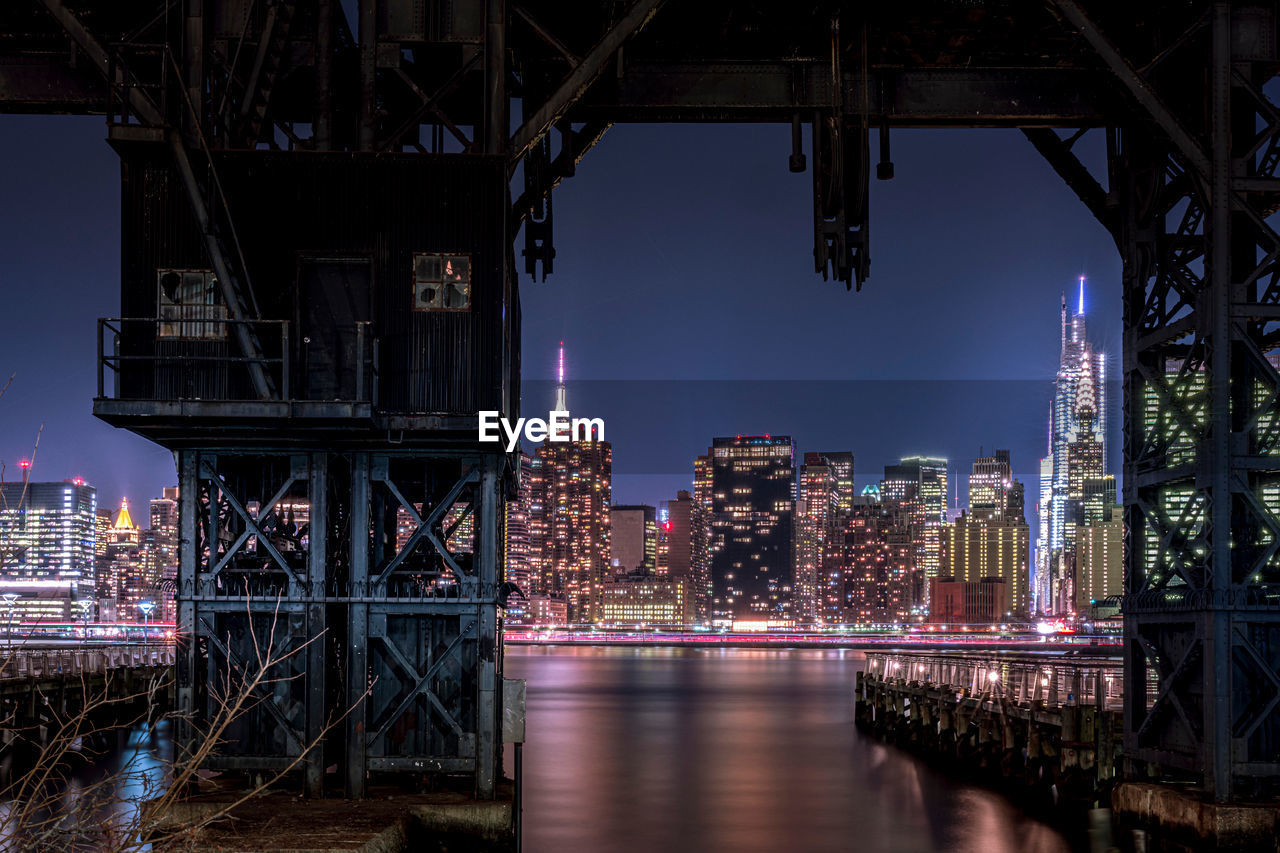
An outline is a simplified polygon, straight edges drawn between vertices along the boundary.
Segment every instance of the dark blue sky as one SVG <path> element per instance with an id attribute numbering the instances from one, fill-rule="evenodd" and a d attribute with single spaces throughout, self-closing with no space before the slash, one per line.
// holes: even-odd
<path id="1" fill-rule="evenodd" d="M 872 185 L 871 277 L 860 294 L 812 273 L 811 175 L 788 173 L 789 129 L 782 126 L 615 126 L 555 195 L 557 270 L 544 284 L 522 279 L 526 416 L 549 408 L 555 346 L 566 339 L 573 413 L 605 417 L 615 456 L 615 499 L 620 502 L 663 501 L 691 480 L 691 461 L 717 433 L 790 433 L 799 449 L 851 449 L 856 453 L 859 484 L 875 480 L 885 464 L 906 453 L 946 454 L 961 475 L 981 448 L 1010 447 L 1016 471 L 1033 497 L 1058 347 L 1058 295 L 1086 273 L 1092 338 L 1120 363 L 1119 259 L 1111 240 L 1017 131 L 898 131 L 892 142 L 897 178 Z M 10 468 L 29 453 L 40 423 L 46 424 L 35 466 L 40 480 L 82 476 L 99 488 L 101 502 L 144 501 L 175 480 L 170 454 L 92 419 L 94 318 L 119 314 L 119 169 L 100 118 L 1 116 L 0 185 L 4 201 L 0 234 L 0 372 L 18 374 L 0 406 L 0 456 Z M 1119 413 L 1112 401 L 1112 459 L 1118 461 Z M 1096 161 L 1100 154 L 1096 132 L 1080 143 Z"/>

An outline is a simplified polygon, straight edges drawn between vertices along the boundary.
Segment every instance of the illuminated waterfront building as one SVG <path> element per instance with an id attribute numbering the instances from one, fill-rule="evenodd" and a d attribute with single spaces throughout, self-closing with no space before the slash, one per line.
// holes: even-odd
<path id="1" fill-rule="evenodd" d="M 601 584 L 610 572 L 611 550 L 611 489 L 612 457 L 611 444 L 593 435 L 587 438 L 565 442 L 544 442 L 535 452 L 531 469 L 531 505 L 530 520 L 531 542 L 536 544 L 537 592 L 566 601 L 569 622 L 596 621 Z M 564 351 L 561 345 L 556 402 L 556 411 L 568 411 L 564 372 Z"/>
<path id="2" fill-rule="evenodd" d="M 155 531 L 140 529 L 132 518 L 127 499 L 123 498 L 106 536 L 107 542 L 103 564 L 105 571 L 98 581 L 99 608 L 102 613 L 115 612 L 115 621 L 142 622 L 143 618 L 137 605 L 144 601 L 151 601 L 161 606 L 160 585 L 162 577 Z M 161 617 L 159 613 L 153 613 L 152 619 L 158 621 Z"/>
<path id="3" fill-rule="evenodd" d="M 700 622 L 710 622 L 713 587 L 711 572 L 714 541 L 711 530 L 712 508 L 712 476 L 713 468 L 710 455 L 696 457 L 694 464 L 694 487 L 690 512 L 690 537 L 691 559 L 690 573 L 693 580 L 692 598 L 696 617 Z"/>
<path id="4" fill-rule="evenodd" d="M 531 543 L 529 519 L 532 489 L 532 459 L 523 452 L 519 452 L 518 486 L 515 497 L 507 501 L 504 510 L 502 534 L 504 545 L 504 581 L 515 584 L 522 595 L 511 594 L 508 598 L 504 618 L 507 623 L 515 625 L 527 624 L 529 620 L 528 597 L 535 594 L 532 583 Z"/>
<path id="5" fill-rule="evenodd" d="M 947 510 L 948 461 L 944 458 L 921 456 L 903 457 L 899 464 L 886 466 L 881 488 L 882 500 L 888 509 L 904 513 L 910 536 L 915 567 L 913 575 L 916 587 L 912 595 L 918 614 L 922 616 L 927 609 L 928 582 L 939 574 L 942 561 L 943 533 Z"/>
<path id="6" fill-rule="evenodd" d="M 157 610 L 151 617 L 156 621 L 172 622 L 176 620 L 176 604 L 174 596 L 177 573 L 179 536 L 178 515 L 178 487 L 165 487 L 160 498 L 150 500 L 150 529 L 155 550 L 155 558 L 159 579 L 156 596 Z"/>
<path id="7" fill-rule="evenodd" d="M 107 535 L 113 523 L 113 514 L 109 508 L 103 507 L 98 507 L 95 512 L 94 527 L 94 552 L 97 557 L 105 556 L 108 543 Z"/>
<path id="8" fill-rule="evenodd" d="M 601 589 L 599 622 L 612 626 L 685 626 L 693 621 L 693 610 L 688 593 L 688 585 L 684 578 L 637 574 L 615 576 L 604 582 Z"/>
<path id="9" fill-rule="evenodd" d="M 900 504 L 881 503 L 868 495 L 855 499 L 850 513 L 841 515 L 843 529 L 837 559 L 841 581 L 838 602 L 825 613 L 828 623 L 859 627 L 900 625 L 910 621 L 917 604 L 918 572 L 916 565 L 916 543 L 913 537 L 914 522 L 909 509 Z"/>
<path id="10" fill-rule="evenodd" d="M 1094 351 L 1085 331 L 1084 278 L 1080 277 L 1078 308 L 1070 313 L 1064 293 L 1060 314 L 1061 335 L 1060 360 L 1050 412 L 1048 465 L 1043 465 L 1036 569 L 1037 611 L 1057 615 L 1069 613 L 1075 606 L 1075 529 L 1079 522 L 1085 481 L 1106 475 L 1106 429 L 1108 424 L 1105 386 L 1106 374 L 1104 353 Z"/>
<path id="11" fill-rule="evenodd" d="M 552 626 L 563 626 L 569 623 L 568 603 L 564 598 L 535 593 L 529 596 L 526 606 L 526 615 L 523 620 L 525 625 L 547 627 Z"/>
<path id="12" fill-rule="evenodd" d="M 976 517 L 964 512 L 955 522 L 945 527 L 944 559 L 939 577 L 945 577 L 961 583 L 976 583 L 994 578 L 1002 582 L 1008 610 L 1000 612 L 998 621 L 1025 616 L 1029 605 L 1029 556 L 1030 534 L 1029 527 L 1023 519 Z M 938 610 L 931 606 L 931 620 Z"/>
<path id="13" fill-rule="evenodd" d="M 690 610 L 690 619 L 694 622 L 700 621 L 709 597 L 710 585 L 705 550 L 706 534 L 703 530 L 699 505 L 688 490 L 679 490 L 675 499 L 666 503 L 666 519 L 659 522 L 660 549 L 662 557 L 656 573 L 674 578 L 684 579 Z"/>
<path id="14" fill-rule="evenodd" d="M 792 622 L 793 520 L 795 481 L 794 448 L 790 437 L 765 435 L 715 438 L 708 454 L 711 462 L 712 619 L 723 624 L 734 621 L 761 624 Z"/>
<path id="15" fill-rule="evenodd" d="M 54 618 L 70 612 L 71 600 L 92 599 L 94 594 L 97 511 L 96 490 L 79 480 L 61 482 L 21 482 L 0 484 L 0 586 L 18 596 L 14 609 L 16 618 Z"/>
<path id="16" fill-rule="evenodd" d="M 985 579 L 998 578 L 1003 581 L 1007 612 L 1001 612 L 1000 620 L 1013 616 L 1026 617 L 1030 607 L 1030 530 L 1025 518 L 1025 490 L 1021 483 L 1013 478 L 1009 450 L 997 450 L 993 456 L 980 456 L 974 461 L 969 479 L 970 508 L 946 526 L 941 575 L 962 583 L 977 583 Z M 934 619 L 939 610 L 931 606 L 929 618 Z"/>
<path id="17" fill-rule="evenodd" d="M 843 578 L 835 556 L 837 527 L 842 501 L 852 507 L 852 494 L 841 488 L 836 468 L 821 453 L 805 453 L 800 475 L 795 517 L 795 559 L 794 582 L 795 618 L 803 625 L 825 622 L 840 622 L 833 614 L 839 610 L 843 592 Z M 845 474 L 851 476 L 851 468 Z"/>
<path id="18" fill-rule="evenodd" d="M 1088 613 L 1102 601 L 1122 595 L 1123 576 L 1124 521 L 1122 506 L 1108 506 L 1105 518 L 1092 519 L 1075 531 L 1076 576 L 1076 612 Z"/>
<path id="19" fill-rule="evenodd" d="M 139 530 L 136 544 L 120 545 L 109 549 L 111 572 L 116 585 L 116 598 L 119 621 L 143 622 L 144 618 L 139 605 L 146 600 L 158 606 L 146 621 L 159 621 L 163 612 L 160 585 L 162 577 L 157 552 L 153 530 Z"/>
<path id="20" fill-rule="evenodd" d="M 1052 497 L 1053 461 L 1051 455 L 1040 459 L 1040 482 L 1039 499 L 1036 506 L 1037 517 L 1039 526 L 1035 547 L 1033 582 L 1033 614 L 1043 614 L 1048 612 L 1051 599 L 1050 591 L 1052 587 L 1050 570 L 1051 556 L 1048 544 L 1048 535 L 1047 520 Z"/>

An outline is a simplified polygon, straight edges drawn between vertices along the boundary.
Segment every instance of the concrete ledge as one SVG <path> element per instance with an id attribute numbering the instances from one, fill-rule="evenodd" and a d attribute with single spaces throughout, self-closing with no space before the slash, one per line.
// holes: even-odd
<path id="1" fill-rule="evenodd" d="M 512 801 L 508 800 L 482 801 L 470 800 L 454 803 L 429 803 L 410 806 L 409 812 L 413 819 L 429 834 L 460 834 L 496 843 L 511 840 L 513 831 L 512 812 Z"/>
<path id="2" fill-rule="evenodd" d="M 1274 805 L 1224 805 L 1201 799 L 1194 792 L 1148 783 L 1126 782 L 1117 785 L 1112 794 L 1113 811 L 1119 819 L 1195 845 L 1197 849 L 1211 849 L 1241 851 L 1263 850 L 1274 851 L 1280 808 Z"/>
<path id="3" fill-rule="evenodd" d="M 175 849 L 197 853 L 389 853 L 427 853 L 460 850 L 506 853 L 514 848 L 511 789 L 507 783 L 495 801 L 478 801 L 457 792 L 410 794 L 392 790 L 374 791 L 367 800 L 307 799 L 275 790 L 253 798 L 191 837 L 184 838 Z M 200 824 L 229 804 L 226 792 L 199 796 L 192 801 L 177 804 L 160 828 L 161 834 Z"/>

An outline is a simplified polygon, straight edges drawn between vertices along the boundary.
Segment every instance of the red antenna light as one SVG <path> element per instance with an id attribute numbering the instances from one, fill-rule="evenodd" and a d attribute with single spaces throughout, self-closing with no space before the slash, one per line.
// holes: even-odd
<path id="1" fill-rule="evenodd" d="M 20 468 L 25 470 L 30 468 L 31 464 L 30 460 L 24 459 L 18 463 Z"/>
<path id="2" fill-rule="evenodd" d="M 83 478 L 77 477 L 73 480 L 74 485 L 79 486 L 83 486 L 84 482 Z"/>

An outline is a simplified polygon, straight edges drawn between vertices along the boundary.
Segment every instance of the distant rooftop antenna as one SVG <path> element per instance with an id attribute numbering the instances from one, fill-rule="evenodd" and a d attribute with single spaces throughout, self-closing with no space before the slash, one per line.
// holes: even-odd
<path id="1" fill-rule="evenodd" d="M 558 355 L 558 361 L 557 386 L 554 411 L 567 411 L 567 396 L 565 384 L 565 368 L 564 343 L 561 339 Z"/>

